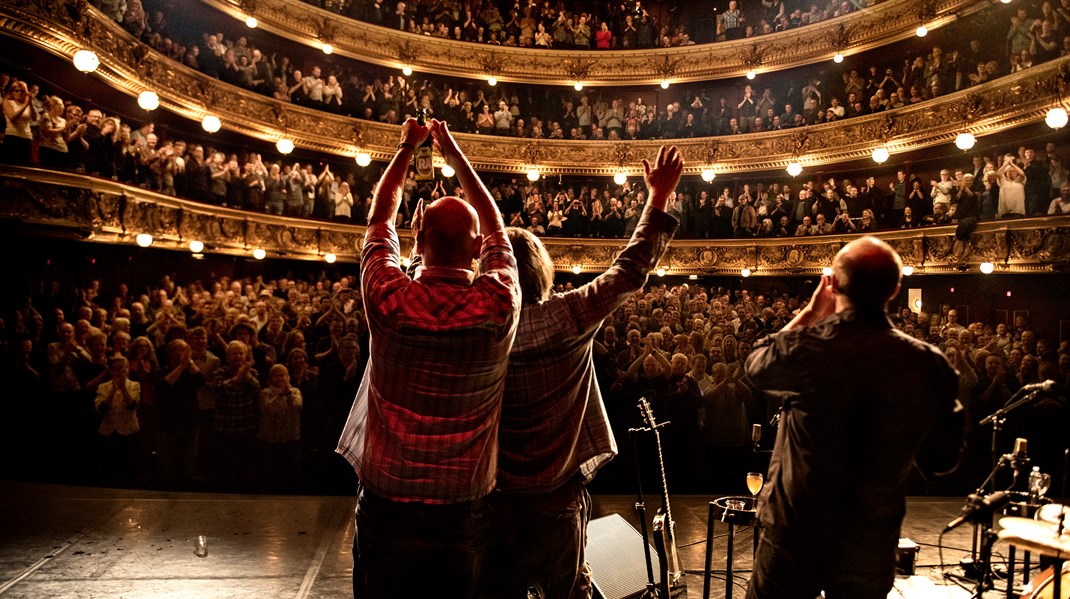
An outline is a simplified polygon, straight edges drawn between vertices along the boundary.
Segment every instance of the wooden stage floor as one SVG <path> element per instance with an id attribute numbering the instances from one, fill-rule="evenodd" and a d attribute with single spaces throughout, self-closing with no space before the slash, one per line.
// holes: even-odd
<path id="1" fill-rule="evenodd" d="M 243 598 L 334 598 L 351 596 L 353 497 L 237 495 L 125 490 L 0 481 L 0 598 Z M 941 528 L 959 513 L 963 498 L 911 498 L 903 534 L 921 545 L 916 577 L 900 580 L 891 597 L 955 599 L 971 595 L 953 584 L 947 586 L 936 566 L 941 562 L 935 545 Z M 714 497 L 678 496 L 672 500 L 689 598 L 701 597 L 708 501 Z M 958 571 L 959 559 L 970 553 L 971 526 L 963 526 L 945 536 L 943 558 L 949 572 Z M 618 514 L 638 529 L 632 496 L 605 495 L 594 497 L 596 517 Z M 738 529 L 734 564 L 738 576 L 735 597 L 742 597 L 750 566 L 751 530 Z M 714 542 L 713 569 L 724 569 L 726 544 L 723 536 Z M 713 579 L 711 597 L 726 597 L 723 576 Z M 194 543 L 199 535 L 207 537 L 207 556 L 195 556 Z M 1002 562 L 1008 546 L 997 545 L 997 562 Z M 399 581 L 398 597 L 405 597 L 404 581 Z M 723 535 L 727 528 L 718 523 L 714 534 Z M 984 599 L 1006 595 L 991 590 Z"/>

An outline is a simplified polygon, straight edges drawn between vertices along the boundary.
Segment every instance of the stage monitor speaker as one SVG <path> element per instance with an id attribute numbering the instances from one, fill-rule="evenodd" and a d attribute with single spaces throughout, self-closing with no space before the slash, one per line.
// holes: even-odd
<path id="1" fill-rule="evenodd" d="M 646 590 L 648 582 L 646 564 L 641 548 L 643 544 L 642 535 L 618 513 L 591 520 L 588 525 L 588 540 L 586 550 L 586 560 L 591 567 L 595 598 L 610 599 L 628 599 L 640 597 Z M 660 581 L 659 563 L 655 549 L 647 543 L 656 585 Z"/>

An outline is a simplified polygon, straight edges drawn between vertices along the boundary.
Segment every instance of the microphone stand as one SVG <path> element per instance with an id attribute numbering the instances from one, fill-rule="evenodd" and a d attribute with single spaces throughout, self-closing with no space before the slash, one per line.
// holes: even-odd
<path id="1" fill-rule="evenodd" d="M 658 599 L 660 595 L 658 586 L 654 578 L 653 567 L 649 550 L 648 532 L 646 511 L 641 479 L 641 469 L 637 441 L 638 434 L 652 432 L 656 429 L 649 427 L 637 427 L 627 429 L 632 440 L 636 476 L 637 492 L 635 508 L 640 524 L 642 540 L 642 547 L 647 575 L 647 586 L 645 591 L 638 599 Z M 657 429 L 663 427 L 669 422 L 661 422 L 656 425 Z M 666 590 L 665 595 L 666 599 L 670 596 Z M 667 585 L 667 581 L 663 580 L 663 586 Z"/>

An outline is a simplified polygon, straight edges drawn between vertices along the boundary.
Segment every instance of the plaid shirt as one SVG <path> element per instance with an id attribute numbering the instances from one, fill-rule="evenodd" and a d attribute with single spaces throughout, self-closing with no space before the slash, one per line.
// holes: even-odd
<path id="1" fill-rule="evenodd" d="M 369 226 L 362 254 L 361 284 L 370 330 L 370 360 L 337 450 L 353 465 L 361 482 L 377 495 L 391 500 L 446 504 L 470 501 L 487 495 L 494 486 L 498 451 L 497 432 L 508 356 L 515 334 L 521 299 L 515 260 L 503 230 L 492 231 L 484 237 L 478 278 L 468 270 L 422 266 L 411 280 L 401 268 L 399 241 L 392 223 Z"/>
<path id="2" fill-rule="evenodd" d="M 525 305 L 522 310 L 516 340 L 510 357 L 499 435 L 498 488 L 510 493 L 531 494 L 550 491 L 559 487 L 579 471 L 588 482 L 599 468 L 615 456 L 617 450 L 596 378 L 592 357 L 593 340 L 603 320 L 621 305 L 627 297 L 645 284 L 648 272 L 663 254 L 676 228 L 676 219 L 662 211 L 647 208 L 629 243 L 607 271 L 588 284 L 567 293 L 555 295 L 538 305 Z"/>

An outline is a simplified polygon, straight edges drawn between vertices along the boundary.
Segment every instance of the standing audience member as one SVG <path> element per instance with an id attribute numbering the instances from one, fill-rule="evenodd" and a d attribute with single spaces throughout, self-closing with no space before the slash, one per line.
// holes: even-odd
<path id="1" fill-rule="evenodd" d="M 100 384 L 96 391 L 96 397 L 94 403 L 95 410 L 102 416 L 98 432 L 102 439 L 102 450 L 98 465 L 104 478 L 113 482 L 128 483 L 132 481 L 138 452 L 139 426 L 137 411 L 141 401 L 140 386 L 137 382 L 129 380 L 129 365 L 126 357 L 116 356 L 109 360 L 108 367 L 110 379 Z"/>
<path id="2" fill-rule="evenodd" d="M 299 484 L 301 476 L 301 453 L 300 449 L 301 415 L 303 400 L 300 390 L 291 385 L 289 373 L 285 364 L 274 364 L 269 371 L 269 386 L 260 390 L 257 438 L 260 444 L 262 472 L 260 480 L 274 490 L 293 490 Z"/>

